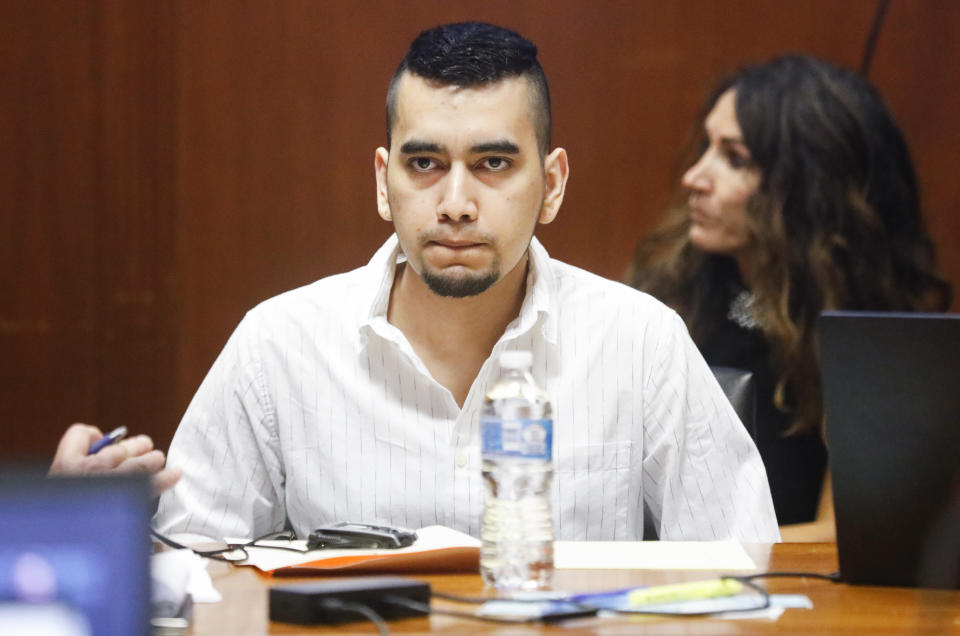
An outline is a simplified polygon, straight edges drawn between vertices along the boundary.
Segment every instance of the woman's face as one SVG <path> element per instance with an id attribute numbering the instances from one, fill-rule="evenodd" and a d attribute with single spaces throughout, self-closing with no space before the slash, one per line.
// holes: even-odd
<path id="1" fill-rule="evenodd" d="M 759 169 L 753 164 L 750 153 L 743 140 L 735 109 L 735 91 L 731 89 L 721 95 L 703 123 L 708 145 L 696 163 L 687 170 L 682 179 L 682 184 L 691 191 L 689 203 L 691 225 L 689 235 L 692 244 L 704 252 L 734 256 L 742 256 L 749 246 L 751 240 L 746 221 L 746 202 L 757 190 L 761 177 Z"/>

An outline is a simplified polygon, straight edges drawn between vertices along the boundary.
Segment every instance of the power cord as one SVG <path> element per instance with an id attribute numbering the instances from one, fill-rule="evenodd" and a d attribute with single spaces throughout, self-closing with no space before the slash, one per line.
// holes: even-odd
<path id="1" fill-rule="evenodd" d="M 370 607 L 361 603 L 340 601 L 335 599 L 325 599 L 319 604 L 322 608 L 328 610 L 348 612 L 358 614 L 373 622 L 377 629 L 379 636 L 389 636 L 389 629 L 384 619 L 375 611 Z M 427 611 L 429 614 L 429 605 Z"/>
<path id="2" fill-rule="evenodd" d="M 545 622 L 548 618 L 537 616 L 523 617 L 490 616 L 473 613 L 432 607 L 430 604 L 420 602 L 404 597 L 389 596 L 380 600 L 384 602 L 398 605 L 429 614 L 433 614 L 457 617 L 502 624 L 516 624 L 540 622 Z M 589 612 L 589 615 L 595 615 L 597 610 L 589 605 L 577 603 L 584 612 Z M 453 600 L 457 599 L 451 595 L 432 593 L 431 596 Z M 481 602 L 500 600 L 495 598 L 485 598 Z M 544 602 L 542 601 L 520 601 L 524 602 Z"/>
<path id="3" fill-rule="evenodd" d="M 752 612 L 769 608 L 772 600 L 766 589 L 756 583 L 757 579 L 772 578 L 811 578 L 825 580 L 836 583 L 842 582 L 838 572 L 827 574 L 808 572 L 771 571 L 747 575 L 727 575 L 719 578 L 736 581 L 757 593 L 760 599 L 758 604 L 742 608 L 735 608 L 717 611 L 687 612 L 635 609 L 612 609 L 592 606 L 587 603 L 579 602 L 574 604 L 585 610 L 593 610 L 626 615 L 641 615 L 680 618 L 691 618 L 715 616 L 721 614 Z M 473 613 L 434 609 L 424 603 L 420 605 L 427 611 L 491 622 L 536 622 L 542 620 L 538 617 L 511 619 L 479 615 Z M 431 597 L 467 604 L 480 604 L 497 599 L 481 597 L 469 597 L 433 591 Z M 509 599 L 515 602 L 541 603 L 546 599 Z M 563 598 L 551 599 L 570 602 Z"/>
<path id="4" fill-rule="evenodd" d="M 770 597 L 765 589 L 745 577 L 725 576 L 720 579 L 735 580 L 743 585 L 758 593 L 761 600 L 758 604 L 743 608 L 735 608 L 719 611 L 694 611 L 686 612 L 662 610 L 628 609 L 621 609 L 596 606 L 583 602 L 574 602 L 564 598 L 551 599 L 572 605 L 585 613 L 590 611 L 594 614 L 601 612 L 616 614 L 688 618 L 703 617 L 722 614 L 757 611 L 770 608 Z M 489 598 L 460 596 L 439 592 L 433 592 L 431 596 L 465 604 L 480 604 L 493 600 L 502 600 Z M 479 620 L 489 620 L 500 617 L 491 617 L 463 612 L 453 612 L 433 609 L 432 612 L 471 618 Z M 538 617 L 499 620 L 496 622 L 540 622 L 544 617 Z M 541 603 L 548 599 L 507 599 L 514 602 L 523 603 Z"/>
<path id="5" fill-rule="evenodd" d="M 750 575 L 723 577 L 734 579 L 743 582 L 746 580 L 751 580 L 765 578 L 812 578 L 830 581 L 836 583 L 841 583 L 840 573 L 836 572 L 828 574 L 805 572 L 779 571 L 771 571 Z"/>

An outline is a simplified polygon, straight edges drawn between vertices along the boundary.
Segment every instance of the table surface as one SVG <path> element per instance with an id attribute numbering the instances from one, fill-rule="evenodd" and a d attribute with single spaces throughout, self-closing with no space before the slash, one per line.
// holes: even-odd
<path id="1" fill-rule="evenodd" d="M 807 595 L 814 605 L 813 609 L 787 609 L 777 621 L 762 619 L 731 620 L 703 618 L 640 619 L 635 617 L 590 618 L 567 621 L 561 626 L 496 624 L 440 615 L 390 621 L 390 633 L 486 634 L 513 635 L 546 633 L 615 635 L 640 634 L 738 634 L 771 633 L 810 634 L 960 634 L 960 591 L 934 590 L 846 585 L 813 578 L 769 579 L 762 583 L 771 593 Z M 325 634 L 377 634 L 375 626 L 367 620 L 336 626 L 302 626 L 268 621 L 267 591 L 271 585 L 319 579 L 266 578 L 250 567 L 237 567 L 215 562 L 208 569 L 224 600 L 216 604 L 197 604 L 191 633 L 197 635 Z M 652 585 L 708 578 L 718 573 L 706 571 L 621 570 L 557 570 L 554 588 L 581 591 L 613 589 L 643 584 Z M 829 573 L 837 570 L 836 544 L 757 544 L 744 546 L 759 570 Z M 470 596 L 489 595 L 478 574 L 412 574 L 408 577 L 430 583 L 434 591 Z M 454 609 L 471 609 L 435 599 L 433 606 Z"/>

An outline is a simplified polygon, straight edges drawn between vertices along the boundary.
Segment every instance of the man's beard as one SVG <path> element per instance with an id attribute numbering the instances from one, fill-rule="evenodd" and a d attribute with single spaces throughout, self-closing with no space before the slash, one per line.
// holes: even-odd
<path id="1" fill-rule="evenodd" d="M 447 274 L 441 269 L 433 269 L 424 262 L 422 266 L 422 279 L 433 293 L 443 297 L 461 298 L 478 295 L 486 290 L 499 280 L 501 264 L 500 256 L 495 247 L 497 241 L 493 235 L 475 231 L 470 237 L 489 246 L 493 250 L 492 261 L 487 269 L 483 271 L 468 271 L 464 274 Z M 441 229 L 426 232 L 418 238 L 421 249 L 425 248 L 433 241 L 442 239 L 447 233 Z"/>
<path id="2" fill-rule="evenodd" d="M 483 292 L 493 285 L 499 278 L 499 260 L 496 260 L 490 269 L 485 272 L 459 277 L 449 276 L 424 268 L 422 278 L 432 292 L 440 296 L 447 297 L 460 298 L 477 295 Z"/>

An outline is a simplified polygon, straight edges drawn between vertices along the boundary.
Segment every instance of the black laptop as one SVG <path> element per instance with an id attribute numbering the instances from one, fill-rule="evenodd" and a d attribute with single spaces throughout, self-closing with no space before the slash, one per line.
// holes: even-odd
<path id="1" fill-rule="evenodd" d="M 859 584 L 960 589 L 960 315 L 850 312 L 823 312 L 819 322 L 824 409 L 835 505 L 840 574 L 844 581 Z"/>
<path id="2" fill-rule="evenodd" d="M 0 634 L 58 634 L 74 636 L 146 636 L 150 629 L 150 551 L 149 525 L 152 508 L 151 488 L 148 477 L 47 479 L 42 472 L 2 467 L 0 471 Z"/>

